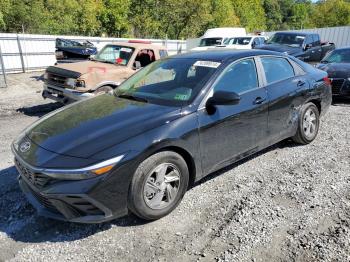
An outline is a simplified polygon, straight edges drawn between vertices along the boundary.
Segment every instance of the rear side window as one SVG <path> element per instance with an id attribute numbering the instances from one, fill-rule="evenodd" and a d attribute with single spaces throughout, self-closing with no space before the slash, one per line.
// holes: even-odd
<path id="1" fill-rule="evenodd" d="M 261 59 L 265 73 L 266 79 L 268 84 L 275 82 L 281 81 L 289 78 L 294 77 L 294 70 L 290 63 L 289 63 L 287 59 L 283 58 L 275 57 L 262 57 Z"/>

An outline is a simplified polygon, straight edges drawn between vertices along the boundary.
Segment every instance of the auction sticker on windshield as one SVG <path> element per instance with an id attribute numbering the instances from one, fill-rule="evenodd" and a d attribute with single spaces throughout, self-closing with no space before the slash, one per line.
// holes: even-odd
<path id="1" fill-rule="evenodd" d="M 129 53 L 132 52 L 132 49 L 123 47 L 123 48 L 120 49 L 120 51 Z"/>
<path id="2" fill-rule="evenodd" d="M 212 61 L 196 61 L 194 64 L 194 66 L 205 67 L 215 68 L 219 67 L 221 63 Z"/>

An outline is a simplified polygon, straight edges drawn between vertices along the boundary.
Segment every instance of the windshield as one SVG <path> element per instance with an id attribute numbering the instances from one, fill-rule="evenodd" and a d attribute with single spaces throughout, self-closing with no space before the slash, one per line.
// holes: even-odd
<path id="1" fill-rule="evenodd" d="M 277 33 L 271 37 L 267 42 L 267 44 L 277 44 L 286 45 L 294 47 L 300 47 L 303 45 L 305 37 L 304 35 L 289 34 L 285 34 Z"/>
<path id="2" fill-rule="evenodd" d="M 207 46 L 211 46 L 220 45 L 222 40 L 222 38 L 220 37 L 216 38 L 205 38 L 201 39 L 200 44 L 199 46 L 202 47 Z"/>
<path id="3" fill-rule="evenodd" d="M 127 98 L 141 101 L 142 100 L 152 103 L 173 106 L 180 106 L 191 103 L 202 88 L 216 70 L 220 63 L 215 61 L 205 61 L 193 58 L 168 58 L 168 59 L 156 61 L 138 72 L 119 86 L 115 91 L 115 95 L 123 98 Z"/>
<path id="4" fill-rule="evenodd" d="M 342 50 L 335 50 L 327 55 L 326 56 L 321 62 L 324 63 L 350 63 L 350 49 L 346 49 Z"/>
<path id="5" fill-rule="evenodd" d="M 122 65 L 127 65 L 134 51 L 134 48 L 130 47 L 115 45 L 106 45 L 93 59 L 98 61 Z"/>
<path id="6" fill-rule="evenodd" d="M 252 38 L 250 37 L 236 37 L 234 38 L 230 38 L 225 40 L 223 44 L 228 45 L 248 45 L 250 42 Z"/>

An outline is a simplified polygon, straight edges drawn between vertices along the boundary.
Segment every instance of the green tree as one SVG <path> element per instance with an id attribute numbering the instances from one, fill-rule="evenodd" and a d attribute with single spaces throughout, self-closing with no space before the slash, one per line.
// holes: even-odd
<path id="1" fill-rule="evenodd" d="M 342 0 L 328 0 L 326 1 L 324 0 L 317 3 L 313 14 L 313 19 L 312 17 L 313 22 L 316 27 L 322 27 L 343 26 L 350 25 L 350 2 Z"/>
<path id="2" fill-rule="evenodd" d="M 0 3 L 0 30 L 4 30 L 6 29 L 6 25 L 5 21 L 9 13 L 10 9 L 10 1 L 8 0 L 2 0 Z"/>
<path id="3" fill-rule="evenodd" d="M 311 18 L 313 14 L 312 9 L 313 7 L 311 1 L 307 0 L 303 1 L 300 1 L 294 4 L 291 9 L 291 15 L 287 20 L 289 27 L 293 29 L 298 29 L 309 28 L 313 26 L 313 22 L 312 22 Z"/>
<path id="4" fill-rule="evenodd" d="M 37 33 L 42 31 L 42 23 L 45 18 L 44 6 L 42 0 L 25 0 L 21 1 L 11 0 L 10 3 L 8 14 L 5 14 L 4 19 L 5 17 L 6 30 L 12 32 L 20 32 L 33 33 Z"/>
<path id="5" fill-rule="evenodd" d="M 266 28 L 266 24 L 265 11 L 263 7 L 263 1 L 261 0 L 232 0 L 233 6 L 236 13 L 240 20 L 242 26 L 246 28 L 248 31 L 261 30 L 265 30 Z"/>
<path id="6" fill-rule="evenodd" d="M 101 10 L 98 15 L 98 19 L 101 25 L 100 32 L 105 33 L 109 36 L 113 36 L 120 37 L 128 36 L 128 33 L 130 29 L 130 24 L 129 17 L 131 1 L 129 0 L 102 0 L 102 6 Z"/>
<path id="7" fill-rule="evenodd" d="M 280 5 L 278 0 L 265 0 L 263 4 L 263 7 L 265 11 L 266 15 L 266 24 L 267 30 L 273 31 L 278 30 L 281 28 L 282 21 L 283 17 L 281 11 Z"/>
<path id="8" fill-rule="evenodd" d="M 210 5 L 211 5 L 209 13 L 211 16 L 208 23 L 206 24 L 206 28 L 225 27 L 229 27 L 238 26 L 240 25 L 240 21 L 236 14 L 231 0 L 212 0 Z"/>

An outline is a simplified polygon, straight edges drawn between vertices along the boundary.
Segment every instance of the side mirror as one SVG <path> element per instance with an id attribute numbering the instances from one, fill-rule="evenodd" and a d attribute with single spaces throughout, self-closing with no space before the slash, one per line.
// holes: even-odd
<path id="1" fill-rule="evenodd" d="M 306 44 L 305 46 L 305 50 L 307 50 L 311 48 L 312 48 L 312 44 Z"/>
<path id="2" fill-rule="evenodd" d="M 138 70 L 141 69 L 141 63 L 139 61 L 135 61 L 133 64 L 133 68 L 134 70 Z"/>
<path id="3" fill-rule="evenodd" d="M 240 96 L 236 93 L 234 92 L 222 91 L 218 91 L 214 93 L 212 97 L 208 99 L 207 104 L 212 106 L 215 105 L 234 105 L 238 104 L 240 100 Z"/>

